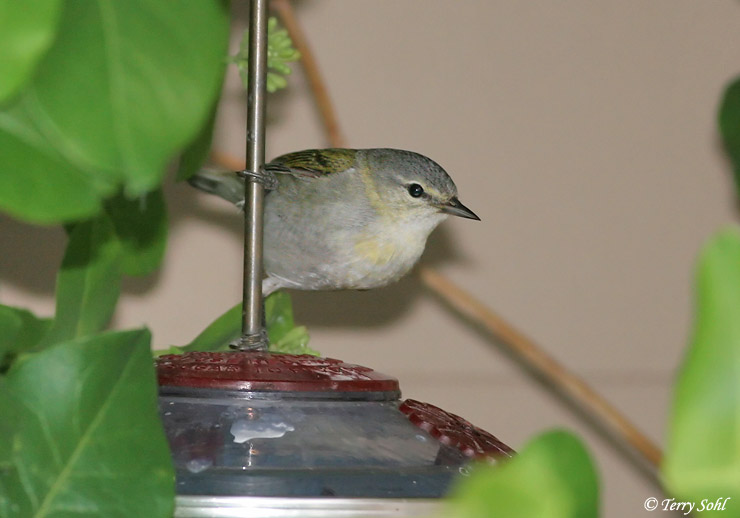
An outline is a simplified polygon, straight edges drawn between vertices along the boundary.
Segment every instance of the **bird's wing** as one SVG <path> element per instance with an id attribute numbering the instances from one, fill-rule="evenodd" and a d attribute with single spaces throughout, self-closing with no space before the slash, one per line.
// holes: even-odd
<path id="1" fill-rule="evenodd" d="M 327 149 L 325 150 L 308 150 L 289 153 L 276 158 L 266 165 L 266 169 L 276 174 L 289 174 L 294 176 L 315 178 L 349 169 L 354 166 L 356 154 L 355 150 L 345 149 Z"/>

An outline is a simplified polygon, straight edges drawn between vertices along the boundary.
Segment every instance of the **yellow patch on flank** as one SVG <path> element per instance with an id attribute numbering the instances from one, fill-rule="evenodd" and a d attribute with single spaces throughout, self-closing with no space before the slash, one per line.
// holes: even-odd
<path id="1" fill-rule="evenodd" d="M 355 245 L 355 251 L 360 257 L 377 265 L 384 265 L 389 263 L 395 254 L 395 247 L 391 244 L 386 242 L 381 244 L 377 239 L 371 238 L 358 241 Z"/>

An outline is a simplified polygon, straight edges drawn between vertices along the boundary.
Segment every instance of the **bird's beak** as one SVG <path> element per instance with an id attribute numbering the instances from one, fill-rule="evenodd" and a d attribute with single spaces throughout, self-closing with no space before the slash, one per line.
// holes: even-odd
<path id="1" fill-rule="evenodd" d="M 471 210 L 462 204 L 457 197 L 453 197 L 448 201 L 444 203 L 439 206 L 441 211 L 448 214 L 465 218 L 472 219 L 480 221 L 480 218 Z"/>

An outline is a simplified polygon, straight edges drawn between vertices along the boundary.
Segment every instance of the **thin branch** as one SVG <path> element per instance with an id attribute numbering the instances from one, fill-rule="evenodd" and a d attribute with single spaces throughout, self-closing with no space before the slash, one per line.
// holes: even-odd
<path id="1" fill-rule="evenodd" d="M 423 266 L 420 273 L 424 285 L 464 316 L 487 330 L 519 360 L 560 392 L 568 396 L 596 422 L 599 427 L 628 444 L 653 466 L 658 466 L 662 455 L 661 450 L 622 414 L 595 391 L 583 380 L 567 370 L 537 345 L 505 320 L 464 290 L 431 268 Z M 301 54 L 301 60 L 312 89 L 331 146 L 342 147 L 346 145 L 338 124 L 326 87 L 320 74 L 314 57 L 288 0 L 272 0 L 272 4 Z M 213 152 L 211 157 L 214 162 L 233 170 L 239 170 L 241 162 L 224 154 Z"/>
<path id="2" fill-rule="evenodd" d="M 296 17 L 293 8 L 288 0 L 272 0 L 272 6 L 279 16 L 282 23 L 287 30 L 296 49 L 300 52 L 302 65 L 315 99 L 329 142 L 332 147 L 346 147 L 346 141 L 341 131 L 332 102 L 319 69 L 318 64 Z"/>
<path id="3" fill-rule="evenodd" d="M 421 267 L 420 274 L 425 285 L 461 314 L 488 331 L 512 353 L 519 358 L 531 369 L 557 387 L 563 394 L 576 401 L 592 415 L 596 417 L 598 422 L 608 431 L 625 440 L 656 468 L 660 463 L 662 454 L 660 449 L 634 426 L 625 416 L 598 394 L 584 381 L 569 371 L 549 355 L 534 342 L 481 302 L 434 270 L 428 267 Z"/>

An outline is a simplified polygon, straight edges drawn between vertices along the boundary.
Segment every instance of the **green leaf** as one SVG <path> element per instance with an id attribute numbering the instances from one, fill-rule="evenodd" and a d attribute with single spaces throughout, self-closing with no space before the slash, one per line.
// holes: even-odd
<path id="1" fill-rule="evenodd" d="M 18 219 L 43 224 L 74 220 L 92 216 L 100 210 L 101 204 L 100 198 L 110 193 L 113 186 L 93 182 L 89 174 L 65 160 L 41 137 L 15 119 L 6 114 L 0 113 L 0 159 L 2 163 L 2 174 L 0 174 L 0 208 Z"/>
<path id="2" fill-rule="evenodd" d="M 215 320 L 188 345 L 180 347 L 172 347 L 165 351 L 157 351 L 158 355 L 165 354 L 175 354 L 193 351 L 220 351 L 229 350 L 229 344 L 241 335 L 241 304 L 237 304 Z"/>
<path id="3" fill-rule="evenodd" d="M 124 274 L 129 275 L 146 275 L 156 270 L 159 266 L 163 258 L 166 246 L 168 226 L 167 213 L 163 194 L 161 190 L 156 190 L 135 199 L 127 199 L 122 193 L 106 202 L 105 208 L 112 221 L 116 236 L 120 242 L 123 256 L 121 267 Z"/>
<path id="4" fill-rule="evenodd" d="M 292 306 L 292 300 L 288 293 L 281 291 L 276 291 L 265 299 L 265 317 L 269 335 L 271 342 L 277 342 L 295 327 Z"/>
<path id="5" fill-rule="evenodd" d="M 309 336 L 305 326 L 296 326 L 294 321 L 291 296 L 286 292 L 278 291 L 270 295 L 265 302 L 265 310 L 267 327 L 270 344 L 270 351 L 289 354 L 309 354 L 319 356 L 319 352 L 307 347 Z"/>
<path id="6" fill-rule="evenodd" d="M 736 188 L 740 193 L 740 78 L 735 78 L 726 88 L 720 105 L 719 114 L 719 128 L 724 141 L 724 145 L 727 152 L 732 163 L 735 176 Z"/>
<path id="7" fill-rule="evenodd" d="M 296 326 L 294 321 L 291 295 L 285 292 L 277 291 L 267 297 L 265 301 L 265 314 L 267 331 L 270 343 L 269 349 L 271 352 L 291 354 L 307 354 L 319 356 L 319 352 L 308 347 L 309 337 L 306 326 Z"/>
<path id="8" fill-rule="evenodd" d="M 208 158 L 212 143 L 213 134 L 217 113 L 218 99 L 212 109 L 210 116 L 200 130 L 197 136 L 185 149 L 180 158 L 176 175 L 176 181 L 186 180 L 195 174 L 202 166 Z"/>
<path id="9" fill-rule="evenodd" d="M 22 324 L 20 332 L 16 338 L 16 343 L 12 350 L 14 353 L 18 353 L 33 349 L 37 345 L 50 329 L 54 320 L 50 318 L 40 318 L 35 316 L 27 310 L 14 308 L 17 315 L 21 318 Z"/>
<path id="10" fill-rule="evenodd" d="M 222 80 L 228 33 L 228 15 L 220 0 L 187 1 L 129 0 L 124 2 L 77 1 L 65 3 L 54 44 L 38 67 L 34 77 L 8 112 L 0 114 L 0 149 L 2 153 L 3 173 L 0 177 L 0 206 L 20 219 L 45 223 L 68 221 L 94 215 L 99 209 L 100 201 L 122 186 L 128 197 L 139 196 L 155 189 L 162 181 L 166 164 L 182 147 L 191 142 L 208 117 Z"/>
<path id="11" fill-rule="evenodd" d="M 282 336 L 279 340 L 270 342 L 269 350 L 276 353 L 293 354 L 298 355 L 303 354 L 307 354 L 315 356 L 320 356 L 319 352 L 307 346 L 310 338 L 305 326 L 297 326 Z"/>
<path id="12" fill-rule="evenodd" d="M 473 468 L 470 478 L 462 479 L 453 493 L 452 507 L 447 515 L 457 518 L 495 518 L 499 517 L 514 518 L 594 518 L 598 516 L 598 477 L 589 455 L 579 439 L 566 431 L 553 431 L 537 437 L 528 444 L 513 458 L 495 466 L 481 464 Z"/>
<path id="13" fill-rule="evenodd" d="M 0 0 L 0 103 L 17 92 L 30 77 L 36 65 L 52 43 L 59 18 L 61 4 L 60 0 L 39 0 L 32 2 L 20 2 L 16 0 Z"/>
<path id="14" fill-rule="evenodd" d="M 18 514 L 19 506 L 10 498 L 8 481 L 13 471 L 13 458 L 14 438 L 19 432 L 22 415 L 20 404 L 13 398 L 9 397 L 9 388 L 5 376 L 0 376 L 0 436 L 4 439 L 0 441 L 0 516 L 8 518 Z"/>
<path id="15" fill-rule="evenodd" d="M 74 150 L 83 160 L 104 170 L 115 171 L 124 179 L 128 192 L 133 195 L 144 194 L 160 184 L 167 161 L 192 139 L 208 115 L 221 80 L 228 33 L 228 16 L 216 0 L 163 2 L 155 0 L 129 0 L 125 2 L 68 2 L 63 14 L 58 37 L 26 99 L 41 126 L 55 136 L 61 148 Z"/>
<path id="16" fill-rule="evenodd" d="M 52 323 L 51 319 L 35 317 L 29 310 L 0 305 L 0 366 L 2 365 L 4 356 L 8 354 L 16 354 L 32 349 L 48 331 Z"/>
<path id="17" fill-rule="evenodd" d="M 105 328 L 112 315 L 120 293 L 121 265 L 121 246 L 114 233 L 113 226 L 109 219 L 104 216 L 75 225 L 70 232 L 69 241 L 57 279 L 56 294 L 56 311 L 52 328 L 44 339 L 45 345 L 98 332 Z"/>
<path id="18" fill-rule="evenodd" d="M 6 446 L 0 448 L 0 508 L 7 517 L 77 517 L 84 516 L 168 518 L 172 516 L 174 499 L 174 475 L 169 450 L 157 410 L 157 385 L 149 348 L 149 332 L 144 330 L 99 335 L 63 343 L 35 354 L 25 356 L 11 368 L 0 388 L 4 394 L 0 401 L 0 423 L 5 423 L 4 432 L 14 429 L 13 436 L 4 435 Z"/>
<path id="19" fill-rule="evenodd" d="M 0 364 L 7 353 L 13 349 L 21 330 L 22 326 L 22 320 L 13 309 L 7 306 L 0 305 Z"/>
<path id="20" fill-rule="evenodd" d="M 670 493 L 680 498 L 695 501 L 731 497 L 736 514 L 740 504 L 740 451 L 738 440 L 740 436 L 740 329 L 740 230 L 731 227 L 715 235 L 701 252 L 696 277 L 696 297 L 694 329 L 691 344 L 679 373 L 675 391 L 666 452 L 662 472 L 666 486 Z"/>

